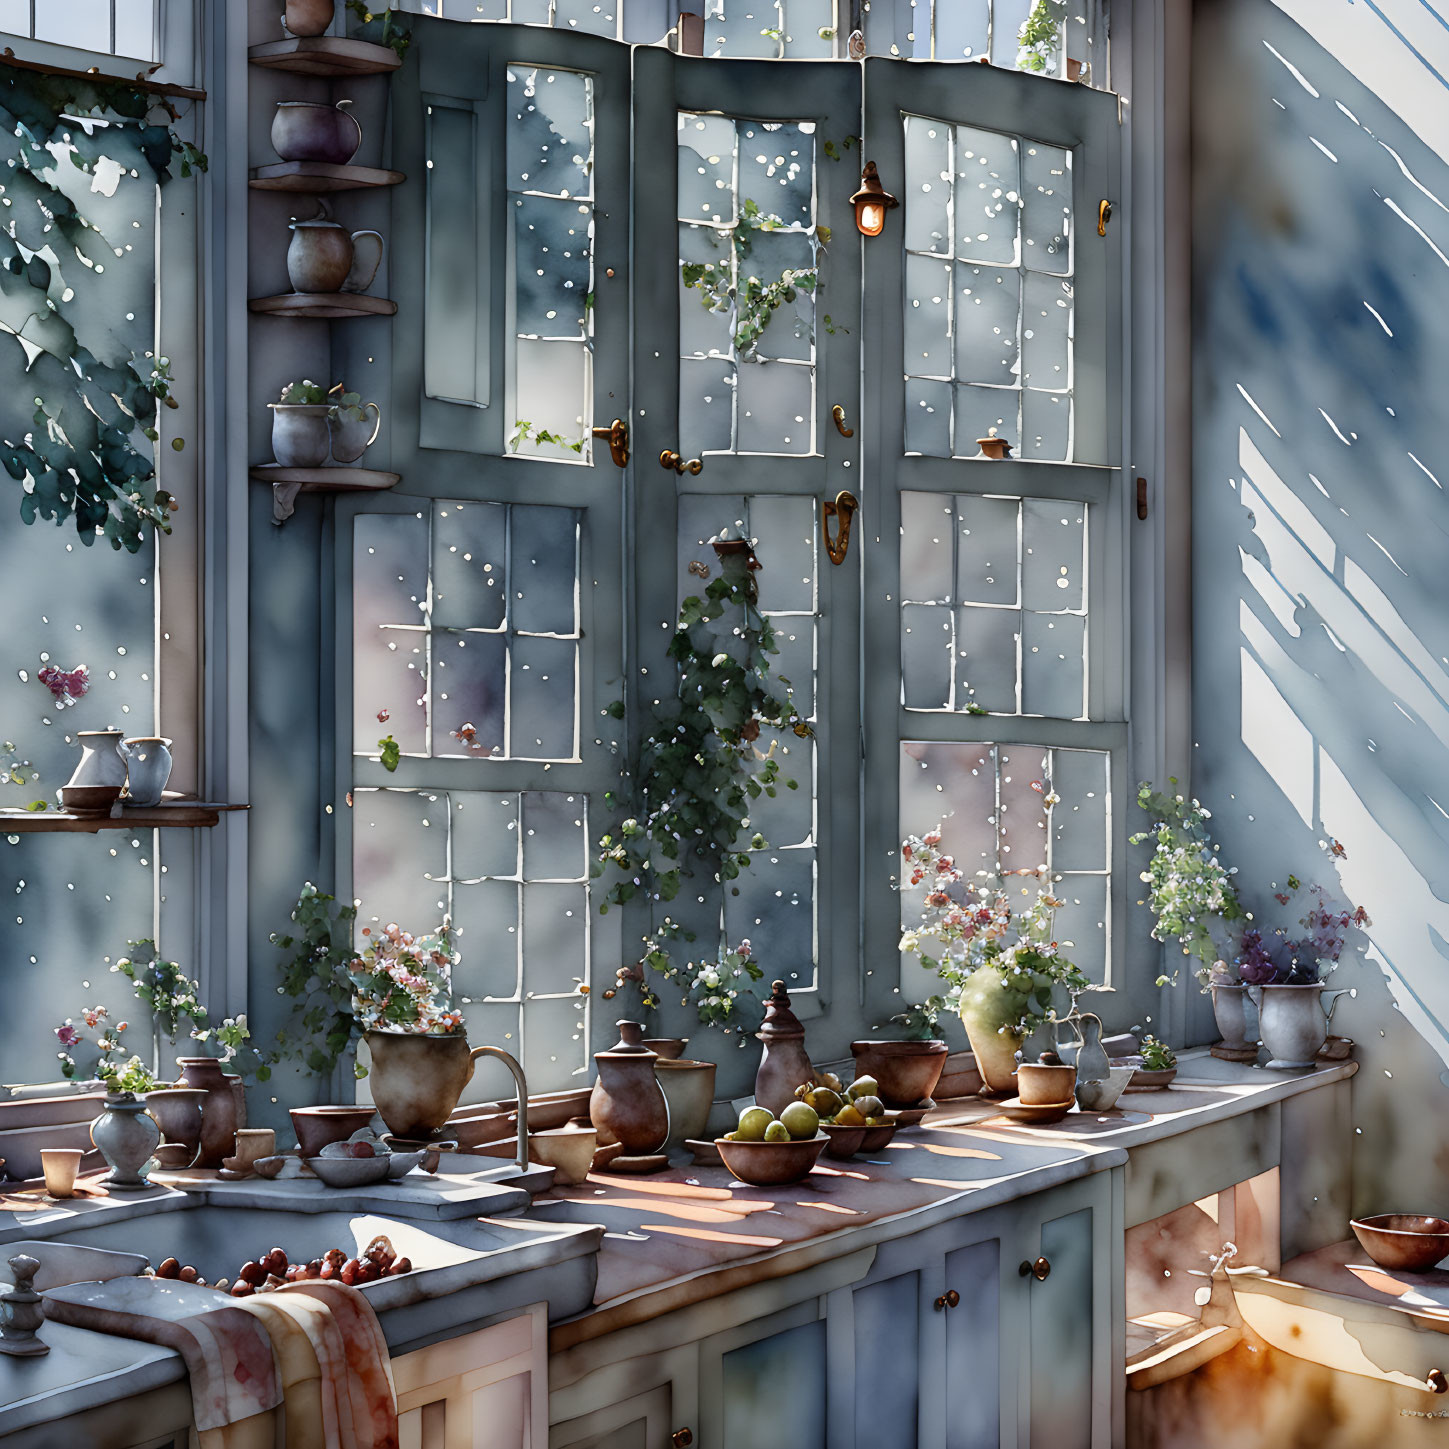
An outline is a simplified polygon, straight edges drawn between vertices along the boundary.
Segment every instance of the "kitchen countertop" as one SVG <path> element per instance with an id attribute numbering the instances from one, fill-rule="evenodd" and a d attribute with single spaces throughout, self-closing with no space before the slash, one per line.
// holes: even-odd
<path id="1" fill-rule="evenodd" d="M 531 1217 L 605 1224 L 593 1309 L 551 1328 L 550 1344 L 557 1351 L 763 1279 L 786 1275 L 812 1264 L 1124 1164 L 1131 1149 L 1246 1113 L 1354 1075 L 1354 1062 L 1325 1063 L 1300 1072 L 1281 1072 L 1220 1061 L 1204 1051 L 1181 1054 L 1178 1080 L 1165 1089 L 1124 1094 L 1116 1111 L 1105 1114 L 1074 1113 L 1050 1126 L 1023 1126 L 1006 1117 L 991 1103 L 967 1098 L 937 1106 L 918 1128 L 903 1130 L 881 1153 L 840 1163 L 824 1156 L 810 1178 L 786 1188 L 762 1189 L 739 1183 L 721 1166 L 677 1167 L 649 1176 L 596 1173 L 579 1186 L 555 1189 L 535 1200 Z"/>

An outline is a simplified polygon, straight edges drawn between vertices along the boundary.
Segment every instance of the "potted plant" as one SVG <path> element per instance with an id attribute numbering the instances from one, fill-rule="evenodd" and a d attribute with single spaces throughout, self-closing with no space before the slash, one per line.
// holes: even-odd
<path id="1" fill-rule="evenodd" d="M 323 466 L 328 459 L 330 448 L 329 417 L 332 409 L 326 388 L 310 380 L 305 379 L 284 385 L 277 402 L 267 405 L 273 411 L 272 442 L 274 458 L 280 466 L 292 468 L 313 468 Z"/>
<path id="2" fill-rule="evenodd" d="M 957 1003 L 987 1094 L 1011 1095 L 1017 1054 L 1031 1030 L 1054 1017 L 1053 1000 L 1057 987 L 1080 993 L 1091 985 L 1084 974 L 1062 954 L 1052 932 L 1053 913 L 1063 902 L 1042 888 L 1025 911 L 1016 911 L 1005 888 L 988 884 L 968 889 L 951 856 L 942 853 L 940 826 L 925 835 L 904 840 L 901 853 L 910 873 L 901 889 L 924 889 L 920 926 L 904 931 L 899 947 L 918 956 L 924 966 L 939 973 Z M 1009 874 L 1042 879 L 1046 872 L 1039 868 Z"/>
<path id="3" fill-rule="evenodd" d="M 391 923 L 376 932 L 364 926 L 365 947 L 348 965 L 353 988 L 353 1009 L 371 1058 L 370 1087 L 374 1103 L 389 1131 L 408 1141 L 435 1138 L 449 1118 L 474 1070 L 474 1061 L 486 1048 L 470 1052 L 461 1015 L 452 1001 L 451 971 L 460 958 L 453 946 L 453 932 L 446 917 L 434 932 L 416 936 Z"/>
<path id="4" fill-rule="evenodd" d="M 1155 918 L 1152 934 L 1157 941 L 1176 940 L 1184 954 L 1197 959 L 1196 976 L 1204 993 L 1210 993 L 1225 1057 L 1257 1055 L 1248 1029 L 1247 991 L 1234 963 L 1233 939 L 1240 938 L 1243 923 L 1251 919 L 1240 902 L 1233 879 L 1237 869 L 1224 866 L 1208 829 L 1211 813 L 1196 799 L 1175 792 L 1176 779 L 1171 779 L 1172 792 L 1158 792 L 1145 782 L 1139 787 L 1138 804 L 1155 821 L 1149 829 L 1131 836 L 1132 845 L 1153 841 L 1153 856 L 1141 879 L 1149 886 L 1147 903 Z"/>

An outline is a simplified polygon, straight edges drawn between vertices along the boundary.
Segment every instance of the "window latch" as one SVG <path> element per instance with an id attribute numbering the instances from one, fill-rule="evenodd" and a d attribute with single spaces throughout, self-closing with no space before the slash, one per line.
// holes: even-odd
<path id="1" fill-rule="evenodd" d="M 823 539 L 829 557 L 833 565 L 843 564 L 847 556 L 853 518 L 859 503 L 850 491 L 842 490 L 833 501 L 826 499 L 821 501 L 821 526 Z M 833 519 L 836 524 L 833 535 L 831 525 Z"/>
<path id="2" fill-rule="evenodd" d="M 1136 516 L 1139 521 L 1147 520 L 1148 515 L 1148 489 L 1147 480 L 1139 476 L 1136 481 Z"/>
<path id="3" fill-rule="evenodd" d="M 1101 237 L 1105 237 L 1107 226 L 1112 216 L 1113 208 L 1111 201 L 1103 198 L 1099 203 L 1097 226 L 1097 234 Z"/>
<path id="4" fill-rule="evenodd" d="M 625 469 L 629 460 L 629 430 L 626 422 L 616 418 L 609 427 L 596 427 L 591 430 L 594 437 L 607 442 L 612 460 L 617 467 Z"/>

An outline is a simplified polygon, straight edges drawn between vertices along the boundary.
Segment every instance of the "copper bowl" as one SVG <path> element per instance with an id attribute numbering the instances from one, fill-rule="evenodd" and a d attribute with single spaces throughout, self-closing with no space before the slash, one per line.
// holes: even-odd
<path id="1" fill-rule="evenodd" d="M 821 1122 L 820 1129 L 830 1138 L 825 1150 L 826 1155 L 837 1160 L 847 1160 L 861 1151 L 867 1131 L 872 1130 L 865 1126 L 857 1126 Z"/>
<path id="2" fill-rule="evenodd" d="M 726 1167 L 737 1179 L 750 1185 L 765 1187 L 786 1185 L 800 1181 L 809 1175 L 830 1139 L 825 1132 L 818 1132 L 814 1138 L 779 1142 L 755 1141 L 733 1141 L 726 1138 L 717 1139 L 715 1144 Z"/>
<path id="3" fill-rule="evenodd" d="M 1384 1214 L 1351 1221 L 1351 1227 L 1363 1250 L 1380 1266 L 1393 1270 L 1420 1273 L 1430 1270 L 1449 1254 L 1449 1220 L 1432 1215 Z"/>
<path id="4" fill-rule="evenodd" d="M 324 1105 L 290 1109 L 289 1114 L 301 1153 L 305 1157 L 314 1157 L 320 1154 L 323 1147 L 336 1142 L 345 1142 L 354 1134 L 370 1124 L 375 1114 L 375 1108 L 371 1106 Z"/>

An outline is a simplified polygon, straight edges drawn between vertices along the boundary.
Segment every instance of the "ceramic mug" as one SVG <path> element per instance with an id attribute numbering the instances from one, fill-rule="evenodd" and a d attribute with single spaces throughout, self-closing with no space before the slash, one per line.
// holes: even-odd
<path id="1" fill-rule="evenodd" d="M 276 1146 L 274 1129 L 242 1128 L 237 1131 L 235 1154 L 223 1164 L 234 1170 L 241 1172 L 250 1171 L 258 1159 L 275 1155 Z"/>
<path id="2" fill-rule="evenodd" d="M 80 1163 L 85 1154 L 84 1149 L 62 1148 L 41 1149 L 41 1158 L 47 1195 L 56 1198 L 70 1198 L 73 1194 Z"/>
<path id="3" fill-rule="evenodd" d="M 363 417 L 359 419 L 342 417 L 340 409 L 334 409 L 328 420 L 332 458 L 339 463 L 349 464 L 357 461 L 378 437 L 381 425 L 381 410 L 375 402 L 368 402 L 361 405 Z M 369 408 L 375 415 L 369 434 L 366 413 Z"/>

